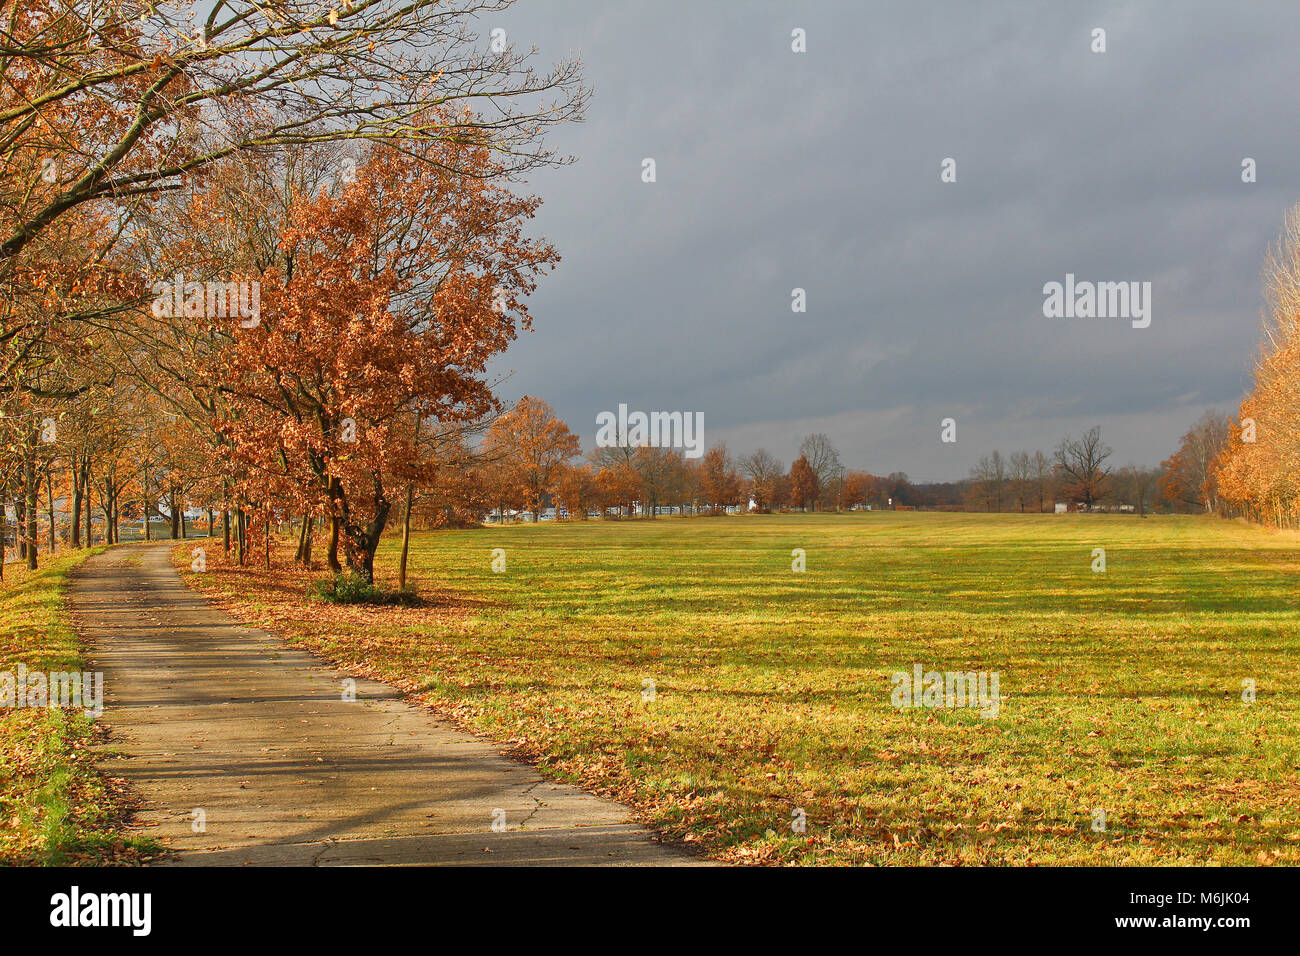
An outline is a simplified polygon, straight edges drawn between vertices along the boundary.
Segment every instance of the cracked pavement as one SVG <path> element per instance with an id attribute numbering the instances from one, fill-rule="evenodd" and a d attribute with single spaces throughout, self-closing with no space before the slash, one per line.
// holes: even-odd
<path id="1" fill-rule="evenodd" d="M 704 863 L 631 821 L 627 807 L 567 785 L 545 780 L 531 767 L 503 757 L 490 742 L 466 732 L 404 700 L 400 690 L 341 672 L 267 632 L 244 626 L 185 585 L 169 562 L 170 542 L 115 547 L 90 559 L 75 573 L 68 600 L 80 633 L 90 642 L 93 668 L 105 672 L 105 720 L 113 731 L 104 770 L 125 777 L 145 803 L 136 825 L 178 852 L 171 865 L 675 865 Z M 356 701 L 343 700 L 342 681 L 356 680 Z"/>

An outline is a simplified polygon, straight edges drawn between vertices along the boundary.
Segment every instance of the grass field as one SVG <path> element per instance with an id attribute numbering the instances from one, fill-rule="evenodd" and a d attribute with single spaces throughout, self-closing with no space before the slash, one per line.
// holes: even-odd
<path id="1" fill-rule="evenodd" d="M 134 864 L 159 852 L 153 841 L 120 835 L 129 806 L 123 783 L 106 777 L 96 766 L 93 747 L 103 742 L 102 730 L 82 713 L 40 708 L 9 708 L 0 710 L 0 865 Z M 83 671 L 87 667 L 65 606 L 69 572 L 99 548 L 42 560 L 43 566 L 35 573 L 10 565 L 0 586 L 0 670 L 13 674 L 21 663 L 31 671 Z"/>
<path id="2" fill-rule="evenodd" d="M 188 550 L 177 549 L 188 581 L 217 595 L 243 616 L 305 641 L 329 657 L 396 682 L 542 766 L 549 775 L 585 783 L 629 801 L 646 821 L 723 859 L 741 862 L 916 864 L 1243 864 L 1300 862 L 1300 633 L 1300 543 L 1294 537 L 1209 518 L 870 513 L 551 524 L 418 535 L 411 556 L 413 578 L 432 608 L 303 608 L 305 581 L 300 571 L 236 571 L 214 562 L 203 576 L 188 574 Z M 889 675 L 917 664 L 928 670 L 998 672 L 1002 700 L 995 720 L 972 709 L 894 708 Z M 381 554 L 381 577 L 395 566 L 395 540 Z M 806 550 L 806 573 L 791 571 L 795 548 Z M 493 548 L 505 549 L 506 571 L 491 570 Z M 1105 548 L 1106 572 L 1092 571 L 1094 548 Z M 1256 700 L 1242 700 L 1246 679 L 1255 681 Z M 791 828 L 802 811 L 806 832 Z"/>

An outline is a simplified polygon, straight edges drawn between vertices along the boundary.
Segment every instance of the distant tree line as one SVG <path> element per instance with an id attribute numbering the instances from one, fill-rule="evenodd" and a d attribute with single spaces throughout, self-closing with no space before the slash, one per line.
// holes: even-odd
<path id="1" fill-rule="evenodd" d="M 584 458 L 577 455 L 578 439 L 545 402 L 527 396 L 488 431 L 482 477 L 473 484 L 488 491 L 492 511 L 499 515 L 525 514 L 531 518 L 554 506 L 563 518 L 653 516 L 665 507 L 686 514 L 716 514 L 724 511 L 807 512 L 890 508 L 1032 513 L 1051 512 L 1062 502 L 1071 510 L 1200 511 L 1197 489 L 1204 479 L 1204 470 L 1189 470 L 1178 456 L 1158 468 L 1111 465 L 1112 449 L 1103 442 L 1099 426 L 1063 440 L 1051 453 L 1019 451 L 1006 455 L 997 450 L 980 458 L 965 481 L 917 483 L 900 471 L 882 475 L 846 467 L 835 444 L 822 432 L 806 436 L 788 467 L 764 447 L 737 457 L 721 442 L 694 461 L 675 448 L 621 446 L 598 448 Z"/>
<path id="2" fill-rule="evenodd" d="M 1051 453 L 1018 451 L 1004 457 L 998 449 L 980 458 L 964 487 L 964 503 L 968 510 L 1038 512 L 1054 510 L 1059 503 L 1070 509 L 1087 510 L 1119 508 L 1145 514 L 1152 509 L 1173 510 L 1173 503 L 1159 489 L 1164 470 L 1131 464 L 1116 469 L 1109 463 L 1114 451 L 1102 441 L 1100 426 L 1094 426 L 1079 436 L 1064 438 Z"/>

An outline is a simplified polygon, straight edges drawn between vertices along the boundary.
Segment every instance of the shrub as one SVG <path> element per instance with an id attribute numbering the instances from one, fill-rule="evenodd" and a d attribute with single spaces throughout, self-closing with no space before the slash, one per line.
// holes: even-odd
<path id="1" fill-rule="evenodd" d="M 336 574 L 331 578 L 312 582 L 308 596 L 330 603 L 341 604 L 368 604 L 414 606 L 421 603 L 416 593 L 409 585 L 405 590 L 388 592 L 353 571 Z"/>

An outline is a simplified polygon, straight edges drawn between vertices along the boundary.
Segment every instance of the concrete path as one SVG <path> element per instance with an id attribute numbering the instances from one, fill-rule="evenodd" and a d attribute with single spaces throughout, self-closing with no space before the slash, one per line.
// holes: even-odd
<path id="1" fill-rule="evenodd" d="M 127 778 L 146 803 L 139 820 L 177 851 L 180 865 L 273 865 L 428 864 L 544 865 L 575 864 L 658 865 L 702 862 L 659 842 L 652 832 L 630 822 L 626 807 L 569 786 L 545 781 L 534 769 L 501 756 L 492 745 L 404 702 L 400 690 L 358 678 L 355 702 L 343 701 L 343 674 L 268 633 L 243 626 L 187 587 L 169 563 L 167 543 L 113 548 L 88 560 L 73 579 L 69 600 L 79 631 L 93 643 L 94 669 L 103 670 L 106 704 L 103 718 L 115 732 L 106 771 Z M 195 833 L 200 810 L 205 829 Z"/>

